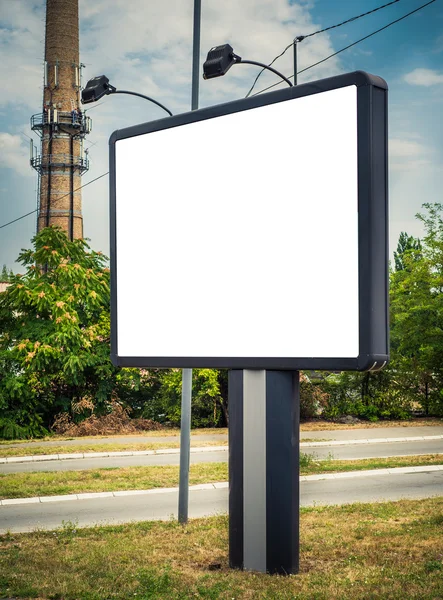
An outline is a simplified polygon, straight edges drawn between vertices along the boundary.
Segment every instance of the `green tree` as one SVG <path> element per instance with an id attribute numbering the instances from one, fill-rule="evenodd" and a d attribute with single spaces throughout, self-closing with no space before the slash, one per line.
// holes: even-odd
<path id="1" fill-rule="evenodd" d="M 327 395 L 327 400 L 322 414 L 327 418 L 335 418 L 345 415 L 350 415 L 367 420 L 376 421 L 383 419 L 408 419 L 411 415 L 411 406 L 412 402 L 410 396 L 403 394 L 398 385 L 398 373 L 392 363 L 379 373 L 343 372 L 339 374 L 329 374 L 322 385 L 322 389 Z"/>
<path id="2" fill-rule="evenodd" d="M 209 427 L 226 426 L 228 421 L 227 401 L 224 391 L 226 383 L 226 371 L 221 371 L 210 369 L 193 369 L 192 402 L 192 427 Z M 169 422 L 176 426 L 180 426 L 181 408 L 182 372 L 179 368 L 168 370 L 158 370 L 155 375 L 158 379 L 156 381 L 157 391 L 153 398 L 146 404 L 141 415 L 151 419 Z"/>
<path id="3" fill-rule="evenodd" d="M 8 270 L 6 265 L 4 263 L 0 274 L 0 282 L 8 282 L 13 275 L 13 273 L 12 269 Z"/>
<path id="4" fill-rule="evenodd" d="M 394 253 L 395 272 L 406 269 L 405 260 L 406 255 L 411 254 L 413 255 L 415 260 L 419 260 L 421 256 L 421 244 L 420 240 L 409 235 L 405 232 L 401 232 L 399 238 L 397 249 Z"/>
<path id="5" fill-rule="evenodd" d="M 72 411 L 72 404 L 88 399 L 96 411 L 105 410 L 107 402 L 121 385 L 138 386 L 138 371 L 116 369 L 109 359 L 110 315 L 110 281 L 106 258 L 102 253 L 92 251 L 84 240 L 69 241 L 64 232 L 56 228 L 50 227 L 43 230 L 32 240 L 33 248 L 21 252 L 17 261 L 27 269 L 23 275 L 15 275 L 10 279 L 11 284 L 0 297 L 0 409 L 2 416 L 0 430 L 4 437 L 25 437 L 38 435 L 50 425 L 55 414 L 62 411 Z"/>
<path id="6" fill-rule="evenodd" d="M 440 335 L 442 322 L 438 306 L 441 301 L 441 279 L 443 260 L 443 226 L 440 214 L 442 206 L 426 204 L 426 214 L 417 216 L 425 225 L 425 236 L 422 241 L 404 232 L 400 234 L 397 248 L 394 254 L 394 268 L 390 273 L 390 365 L 380 373 L 344 373 L 328 377 L 323 387 L 329 396 L 324 412 L 325 416 L 336 417 L 345 413 L 372 420 L 383 418 L 406 418 L 411 415 L 412 409 L 422 406 L 426 414 L 441 412 L 439 374 L 443 354 L 437 349 L 443 344 Z"/>
<path id="7" fill-rule="evenodd" d="M 396 378 L 405 394 L 420 402 L 426 413 L 443 414 L 443 280 L 443 235 L 442 204 L 424 204 L 425 213 L 416 216 L 425 226 L 425 235 L 420 246 L 410 247 L 402 254 L 402 268 L 391 274 L 390 298 L 391 302 L 391 346 L 393 361 L 396 371 Z"/>

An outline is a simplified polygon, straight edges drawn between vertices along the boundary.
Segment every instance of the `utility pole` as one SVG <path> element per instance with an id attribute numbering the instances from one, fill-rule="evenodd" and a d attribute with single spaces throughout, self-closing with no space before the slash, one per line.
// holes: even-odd
<path id="1" fill-rule="evenodd" d="M 293 53 L 294 75 L 294 86 L 296 86 L 298 82 L 297 79 L 298 64 L 297 53 L 297 46 L 299 42 L 303 41 L 304 38 L 305 40 L 305 36 L 298 36 L 294 39 L 293 46 Z"/>
<path id="2" fill-rule="evenodd" d="M 192 369 L 183 369 L 182 374 L 181 424 L 180 435 L 180 465 L 179 488 L 178 521 L 183 524 L 188 521 L 189 477 L 190 450 L 191 411 L 192 389 Z M 192 82 L 192 87 L 191 110 L 197 110 L 199 102 L 199 75 L 200 41 L 201 5 L 201 0 L 194 0 L 193 43 Z"/>

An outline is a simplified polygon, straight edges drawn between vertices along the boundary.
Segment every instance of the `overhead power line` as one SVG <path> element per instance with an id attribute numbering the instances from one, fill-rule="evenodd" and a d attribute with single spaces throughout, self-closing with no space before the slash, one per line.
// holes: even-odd
<path id="1" fill-rule="evenodd" d="M 346 20 L 338 24 L 330 26 L 307 35 L 299 36 L 305 39 L 341 26 L 349 23 L 376 12 L 381 10 L 394 4 L 401 0 L 393 0 L 388 3 L 366 12 Z M 292 44 L 288 46 L 289 48 Z"/>
<path id="2" fill-rule="evenodd" d="M 19 217 L 15 219 L 14 220 L 0 226 L 0 229 L 12 224 L 38 211 L 35 208 L 34 210 Z"/>
<path id="3" fill-rule="evenodd" d="M 295 42 L 296 43 L 313 36 L 323 33 L 332 29 L 337 28 L 366 16 L 374 13 L 390 6 L 400 1 L 401 0 L 393 0 L 388 3 L 366 12 L 353 17 L 342 22 L 316 31 L 306 35 L 301 36 L 297 36 L 294 41 L 287 45 L 285 49 L 277 56 L 271 61 L 268 66 L 270 66 L 279 58 L 285 54 L 287 50 L 293 46 Z M 258 74 L 255 79 L 251 87 L 246 96 L 246 99 L 250 95 L 254 88 L 259 78 L 265 69 L 262 69 Z"/>
<path id="4" fill-rule="evenodd" d="M 36 213 L 38 209 L 34 209 L 34 210 L 11 221 L 0 226 L 0 230 L 1 229 L 10 225 L 32 214 Z M 75 192 L 89 185 L 105 176 L 109 174 L 109 171 L 105 173 L 84 184 L 81 186 L 73 190 L 73 192 Z M 72 193 L 70 192 L 58 198 L 61 199 L 68 196 Z"/>
<path id="5" fill-rule="evenodd" d="M 426 7 L 435 2 L 437 0 L 430 0 L 430 1 L 422 5 L 416 9 L 408 13 L 371 33 L 350 44 L 336 52 L 317 62 L 297 72 L 297 75 L 302 73 L 324 62 L 346 50 L 352 47 L 384 30 L 414 14 Z M 260 94 L 280 84 L 280 82 L 277 82 L 255 93 L 253 96 Z M 290 79 L 294 77 L 294 73 L 288 77 Z"/>

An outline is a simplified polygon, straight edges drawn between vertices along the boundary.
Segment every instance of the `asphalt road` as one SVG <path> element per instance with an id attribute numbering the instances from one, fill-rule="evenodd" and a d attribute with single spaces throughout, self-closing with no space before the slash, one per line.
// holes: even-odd
<path id="1" fill-rule="evenodd" d="M 86 500 L 60 501 L 36 504 L 0 506 L 0 533 L 31 531 L 37 529 L 52 529 L 62 526 L 63 521 L 75 523 L 80 527 L 91 526 L 95 524 L 110 524 L 149 520 L 164 520 L 177 517 L 178 492 L 169 492 L 142 496 L 127 496 Z M 363 502 L 395 500 L 404 498 L 415 499 L 443 495 L 443 471 L 421 473 L 390 475 L 374 475 L 356 478 L 348 477 L 337 480 L 330 480 L 301 482 L 301 506 L 344 504 Z M 189 514 L 190 518 L 226 513 L 228 505 L 228 488 L 217 489 L 191 491 L 189 499 Z"/>
<path id="2" fill-rule="evenodd" d="M 23 463 L 0 464 L 0 473 L 32 472 L 39 471 L 65 471 L 136 466 L 179 465 L 179 454 L 172 454 L 120 457 L 73 459 Z M 303 452 L 312 454 L 319 459 L 325 459 L 330 456 L 335 459 L 355 459 L 426 454 L 443 453 L 443 440 L 361 444 L 338 446 L 327 446 L 307 448 L 302 448 Z M 228 453 L 227 451 L 219 451 L 191 453 L 191 463 L 218 462 L 227 461 Z"/>

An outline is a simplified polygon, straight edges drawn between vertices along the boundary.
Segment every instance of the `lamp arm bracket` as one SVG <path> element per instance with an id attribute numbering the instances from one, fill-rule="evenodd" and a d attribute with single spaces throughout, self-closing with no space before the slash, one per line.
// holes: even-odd
<path id="1" fill-rule="evenodd" d="M 162 104 L 156 100 L 150 97 L 140 93 L 124 90 L 117 90 L 115 87 L 111 86 L 109 87 L 113 87 L 113 88 L 112 92 L 107 92 L 110 93 L 114 93 L 125 94 L 140 97 L 149 101 L 155 104 L 159 107 L 163 109 L 165 111 L 171 116 L 173 116 L 172 112 Z"/>
<path id="2" fill-rule="evenodd" d="M 292 82 L 281 73 L 275 69 L 270 66 L 260 62 L 256 61 L 244 60 L 239 57 L 233 54 L 233 58 L 240 59 L 235 61 L 236 63 L 241 64 L 249 64 L 261 67 L 268 70 L 272 72 L 278 76 L 283 80 L 291 87 L 293 86 Z"/>

